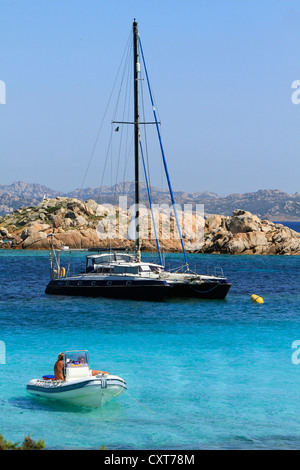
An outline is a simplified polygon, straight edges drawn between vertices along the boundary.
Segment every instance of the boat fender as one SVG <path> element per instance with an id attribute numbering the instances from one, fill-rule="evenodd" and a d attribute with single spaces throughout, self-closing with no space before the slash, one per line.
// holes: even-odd
<path id="1" fill-rule="evenodd" d="M 60 277 L 64 277 L 65 275 L 65 269 L 66 268 L 62 267 L 60 269 Z"/>
<path id="2" fill-rule="evenodd" d="M 262 297 L 254 294 L 252 296 L 251 294 L 251 299 L 253 303 L 262 304 L 264 303 L 264 301 Z"/>
<path id="3" fill-rule="evenodd" d="M 105 376 L 109 375 L 109 372 L 97 370 L 92 370 L 91 372 L 92 376 L 99 375 Z"/>

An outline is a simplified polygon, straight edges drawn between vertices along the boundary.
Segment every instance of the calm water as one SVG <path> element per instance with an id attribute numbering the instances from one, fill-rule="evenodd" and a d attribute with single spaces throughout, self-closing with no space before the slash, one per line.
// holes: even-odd
<path id="1" fill-rule="evenodd" d="M 104 445 L 109 449 L 213 449 L 300 448 L 300 366 L 292 363 L 292 342 L 300 339 L 300 291 L 299 256 L 248 256 L 190 255 L 190 263 L 202 272 L 210 265 L 221 266 L 233 285 L 226 301 L 202 301 L 192 300 L 155 303 L 47 296 L 43 291 L 49 279 L 49 253 L 2 250 L 0 254 L 0 339 L 6 345 L 6 364 L 0 364 L 0 398 L 1 402 L 0 433 L 8 440 L 22 441 L 25 435 L 45 439 L 47 448 L 96 448 Z M 126 379 L 129 393 L 99 409 L 89 409 L 35 399 L 26 394 L 26 383 L 31 379 L 51 372 L 58 353 L 64 349 L 89 349 L 92 367 L 110 371 Z M 253 305 L 249 296 L 254 293 L 262 295 L 265 301 L 263 305 Z M 170 263 L 183 259 L 178 255 L 169 255 Z"/>

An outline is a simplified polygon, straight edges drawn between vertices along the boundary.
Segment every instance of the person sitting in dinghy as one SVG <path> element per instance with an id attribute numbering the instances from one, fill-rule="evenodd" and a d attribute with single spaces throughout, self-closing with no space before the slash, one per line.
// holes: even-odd
<path id="1" fill-rule="evenodd" d="M 97 370 L 92 370 L 90 371 L 92 376 L 94 376 L 101 373 L 102 374 L 109 374 L 108 372 Z M 78 358 L 78 364 L 86 365 L 85 358 L 82 356 Z"/>
<path id="2" fill-rule="evenodd" d="M 54 370 L 55 380 L 65 380 L 63 373 L 64 367 L 64 355 L 63 353 L 59 353 L 57 361 L 54 366 Z"/>
<path id="3" fill-rule="evenodd" d="M 78 358 L 78 364 L 87 365 L 85 357 L 82 356 Z"/>

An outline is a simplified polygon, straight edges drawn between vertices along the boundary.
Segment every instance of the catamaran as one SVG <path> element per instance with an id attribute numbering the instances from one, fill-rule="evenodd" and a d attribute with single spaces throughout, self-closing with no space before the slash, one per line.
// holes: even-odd
<path id="1" fill-rule="evenodd" d="M 161 137 L 158 120 L 151 89 L 137 22 L 133 21 L 133 48 L 134 64 L 133 68 L 134 98 L 134 122 L 124 122 L 124 124 L 133 124 L 134 128 L 135 207 L 135 249 L 133 254 L 117 249 L 108 251 L 91 249 L 90 251 L 100 251 L 96 254 L 90 254 L 86 256 L 86 266 L 83 272 L 71 275 L 69 270 L 61 266 L 61 250 L 53 249 L 50 256 L 51 270 L 51 279 L 46 288 L 46 294 L 106 297 L 124 299 L 124 298 L 140 300 L 157 300 L 189 297 L 203 299 L 225 299 L 231 284 L 224 275 L 222 270 L 213 274 L 198 274 L 190 269 L 184 245 L 173 193 Z M 185 262 L 181 269 L 173 271 L 167 271 L 162 260 L 156 229 L 155 231 L 159 260 L 158 264 L 141 260 L 141 240 L 139 226 L 140 221 L 139 166 L 140 159 L 142 159 L 144 168 L 150 207 L 152 211 L 151 197 L 146 173 L 140 134 L 139 97 L 139 86 L 141 65 L 138 58 L 142 58 L 151 103 L 154 117 L 154 123 L 157 130 L 163 163 L 174 213 L 176 221 Z"/>

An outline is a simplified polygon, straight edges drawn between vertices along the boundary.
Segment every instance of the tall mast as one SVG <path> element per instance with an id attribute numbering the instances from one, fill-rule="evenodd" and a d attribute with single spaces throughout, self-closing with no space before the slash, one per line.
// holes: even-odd
<path id="1" fill-rule="evenodd" d="M 140 246 L 139 223 L 139 118 L 138 95 L 138 74 L 140 70 L 140 65 L 138 61 L 138 29 L 136 20 L 134 18 L 133 27 L 133 41 L 134 63 L 134 141 L 135 163 L 135 208 L 136 212 L 135 217 L 135 248 L 137 261 L 140 261 Z"/>

